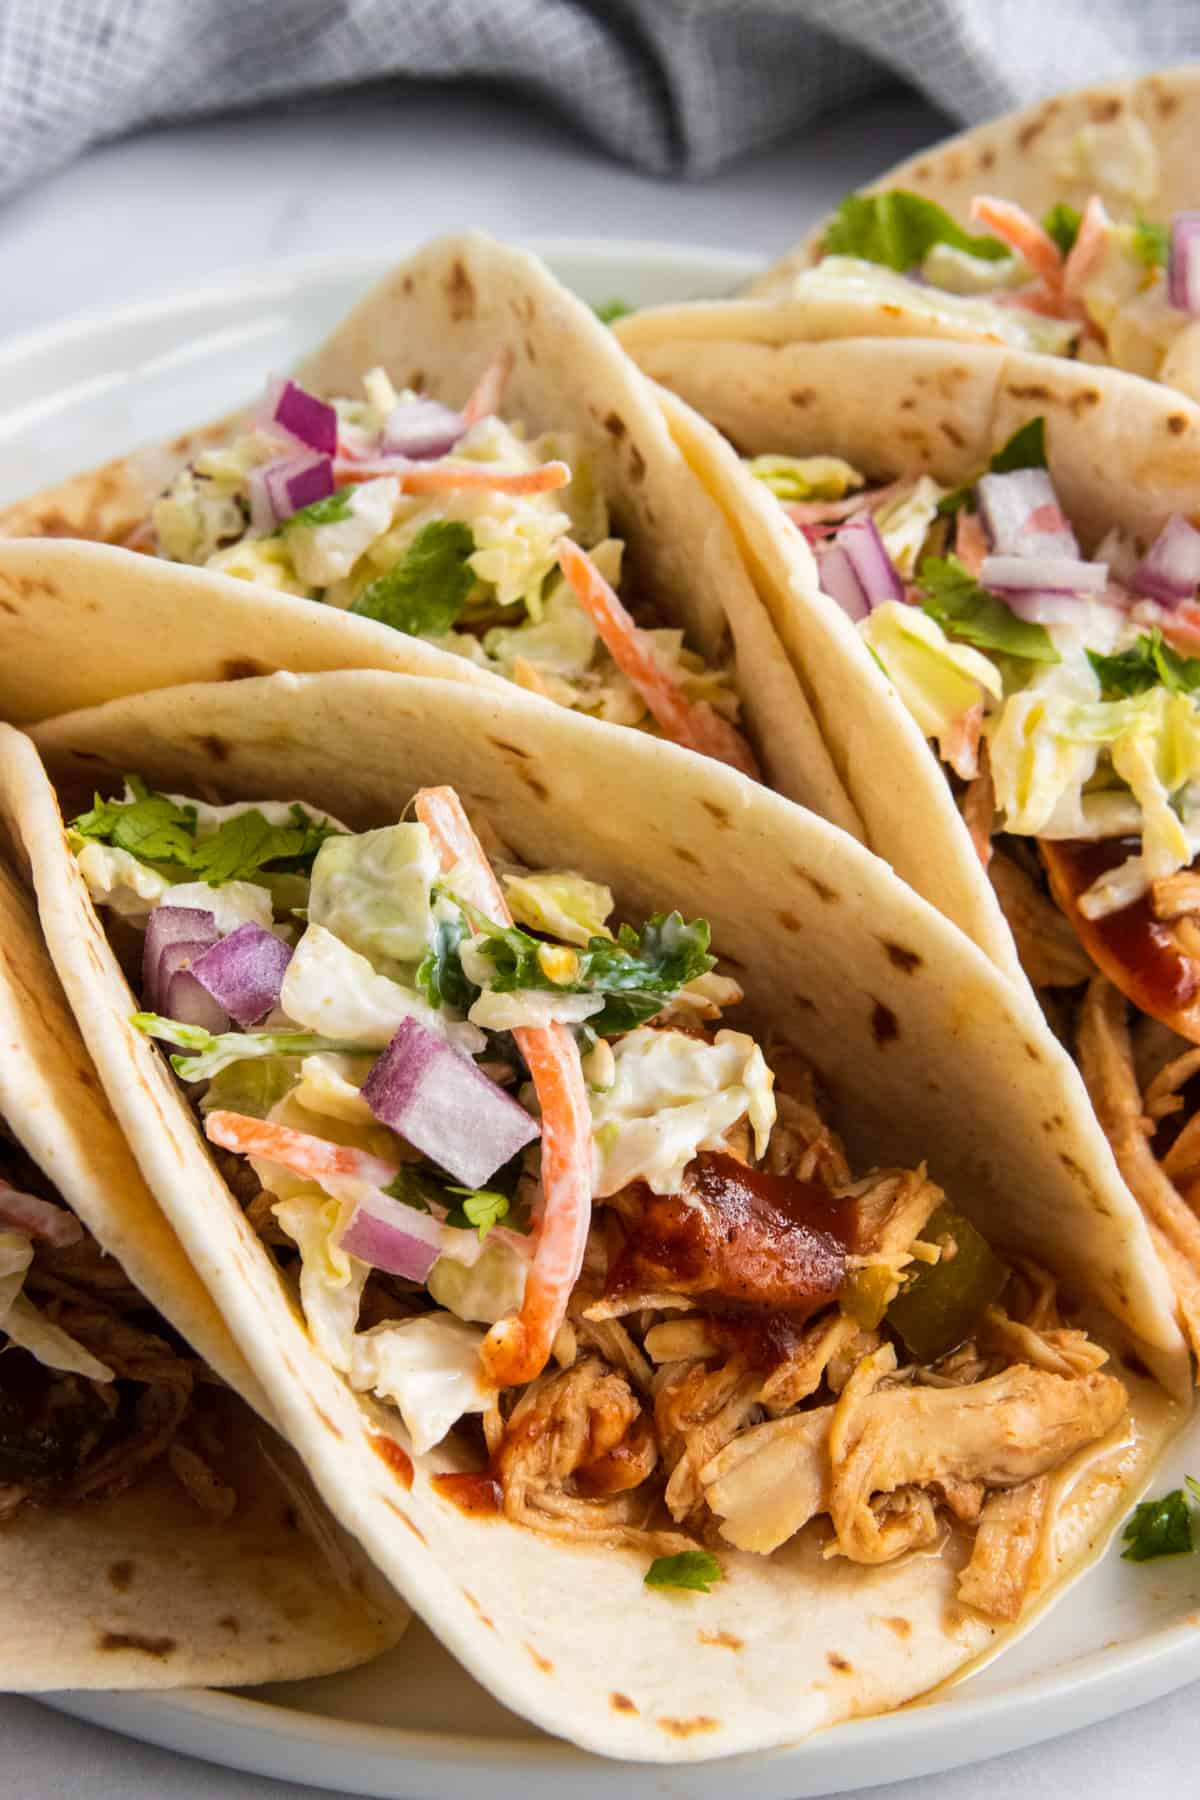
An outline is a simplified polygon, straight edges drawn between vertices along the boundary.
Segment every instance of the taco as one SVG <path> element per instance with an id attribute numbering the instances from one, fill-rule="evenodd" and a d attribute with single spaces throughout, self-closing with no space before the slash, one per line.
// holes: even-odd
<path id="1" fill-rule="evenodd" d="M 1155 391 L 1116 374 L 1062 365 L 1038 377 L 1031 358 L 956 346 L 846 340 L 832 364 L 811 347 L 726 346 L 718 358 L 666 344 L 646 365 L 714 416 L 750 459 L 697 440 L 690 447 L 713 492 L 724 492 L 841 771 L 879 853 L 1004 964 L 1006 937 L 1064 1039 L 1078 1055 L 1104 1129 L 1171 1273 L 1190 1343 L 1200 1349 L 1200 1235 L 1191 1203 L 1195 1046 L 1200 1039 L 1200 944 L 1194 921 L 1200 768 L 1200 538 L 1194 470 L 1169 447 L 1189 434 L 1154 431 Z M 814 550 L 823 594 L 811 582 Z M 687 416 L 674 413 L 682 444 Z"/>
<path id="2" fill-rule="evenodd" d="M 664 1760 L 706 1757 L 794 1739 L 830 1721 L 899 1704 L 1002 1641 L 1099 1546 L 1177 1411 L 1145 1371 L 1186 1393 L 1187 1369 L 1167 1285 L 1070 1067 L 1035 1006 L 876 859 L 825 823 L 719 766 L 520 697 L 356 672 L 197 686 L 124 700 L 37 729 L 67 820 L 28 738 L 4 734 L 4 809 L 31 863 L 49 946 L 138 1158 L 330 1506 L 471 1673 L 521 1714 L 600 1753 Z M 130 993 L 96 910 L 117 945 L 132 928 Z"/>
<path id="3" fill-rule="evenodd" d="M 741 768 L 862 833 L 722 517 L 671 441 L 649 389 L 604 325 L 533 257 L 474 235 L 441 240 L 396 267 L 289 380 L 274 378 L 248 413 L 81 476 L 0 514 L 0 536 L 69 537 L 135 547 L 148 555 L 29 545 L 5 550 L 0 586 L 5 637 L 0 715 L 19 723 L 150 687 L 274 671 L 365 667 L 527 689 L 553 703 L 670 739 Z M 70 623 L 105 645 L 104 656 L 63 659 L 56 649 Z"/>
<path id="4" fill-rule="evenodd" d="M 29 902 L 0 864 L 0 1689 L 13 1690 L 260 1682 L 330 1672 L 366 1659 L 397 1640 L 407 1615 L 321 1507 L 299 1462 L 241 1396 L 266 1409 L 266 1398 L 148 1192 L 106 1103 L 44 948 Z"/>
<path id="5" fill-rule="evenodd" d="M 716 308 L 670 308 L 673 329 L 694 310 L 687 329 L 712 335 L 719 314 L 740 334 L 759 341 L 783 315 L 795 340 L 869 336 L 946 338 L 1078 359 L 1134 373 L 1200 400 L 1200 220 L 1194 176 L 1194 113 L 1200 97 L 1200 69 L 1188 67 L 1063 95 L 964 133 L 916 156 L 846 200 L 807 237 L 751 285 L 747 302 Z M 660 327 L 653 313 L 620 326 L 630 344 Z"/>

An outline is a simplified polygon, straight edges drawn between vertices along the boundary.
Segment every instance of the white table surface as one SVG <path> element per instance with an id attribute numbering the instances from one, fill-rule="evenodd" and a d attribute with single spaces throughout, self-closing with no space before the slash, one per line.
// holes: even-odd
<path id="1" fill-rule="evenodd" d="M 791 242 L 815 214 L 856 183 L 946 130 L 944 120 L 914 101 L 896 98 L 856 109 L 702 184 L 668 184 L 626 169 L 572 137 L 529 105 L 476 91 L 432 86 L 304 105 L 279 113 L 160 132 L 100 151 L 0 208 L 0 338 L 78 314 L 183 289 L 236 268 L 319 251 L 407 248 L 442 230 L 475 224 L 504 237 L 619 235 L 773 252 Z M 1058 1800 L 1194 1793 L 1200 1758 L 1200 1693 L 1194 1687 L 1090 1730 L 965 1770 L 871 1790 L 883 1800 Z M 0 1800 L 217 1800 L 218 1795 L 273 1800 L 314 1793 L 172 1756 L 56 1714 L 25 1698 L 0 1698 Z"/>

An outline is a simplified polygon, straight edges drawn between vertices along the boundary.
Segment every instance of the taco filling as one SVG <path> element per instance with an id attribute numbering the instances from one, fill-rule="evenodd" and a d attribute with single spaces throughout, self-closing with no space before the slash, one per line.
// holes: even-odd
<path id="1" fill-rule="evenodd" d="M 708 924 L 673 913 L 616 922 L 610 890 L 569 870 L 529 870 L 480 840 L 452 788 L 422 789 L 411 821 L 357 834 L 303 804 L 210 806 L 129 780 L 122 799 L 97 801 L 68 828 L 80 869 L 144 1001 L 133 1022 L 167 1049 L 230 1187 L 296 1297 L 315 1348 L 353 1388 L 398 1412 L 420 1457 L 441 1445 L 443 1497 L 556 1537 L 634 1546 L 651 1558 L 651 1586 L 719 1579 L 722 1546 L 768 1554 L 810 1525 L 829 1555 L 873 1565 L 965 1537 L 960 1598 L 987 1618 L 1017 1618 L 1056 1499 L 1055 1473 L 1123 1425 L 1129 1399 L 1103 1348 L 1061 1309 L 1054 1277 L 1022 1257 L 1005 1260 L 920 1168 L 853 1172 L 799 1057 L 724 1022 L 743 996 L 710 951 Z"/>
<path id="2" fill-rule="evenodd" d="M 197 1507 L 212 1520 L 229 1519 L 238 1500 L 224 1470 L 223 1409 L 233 1398 L 179 1339 L 87 1232 L 25 1152 L 9 1137 L 0 1119 L 0 1527 L 26 1507 L 66 1506 L 120 1495 L 156 1465 L 164 1464 Z"/>
<path id="3" fill-rule="evenodd" d="M 1200 213 L 1180 211 L 1167 223 L 1135 215 L 1128 220 L 1113 219 L 1096 193 L 1080 209 L 1060 200 L 1039 220 L 1011 201 L 981 193 L 971 203 L 969 232 L 936 203 L 914 192 L 902 190 L 847 196 L 825 230 L 817 265 L 784 278 L 767 275 L 754 291 L 765 297 L 866 304 L 896 309 L 929 322 L 932 335 L 974 336 L 1024 349 L 1102 363 L 1157 380 L 1200 399 Z M 1147 140 L 1143 152 L 1156 155 Z"/>
<path id="4" fill-rule="evenodd" d="M 608 509 L 579 439 L 565 432 L 528 439 L 520 425 L 499 416 L 509 364 L 502 354 L 486 369 L 461 412 L 411 390 L 397 392 L 382 367 L 365 375 L 362 396 L 325 402 L 291 381 L 272 380 L 246 431 L 229 446 L 205 451 L 178 474 L 129 542 L 135 547 L 372 619 L 456 655 L 547 699 L 597 718 L 652 732 L 757 775 L 753 753 L 737 727 L 738 701 L 730 668 L 712 666 L 685 644 L 683 631 L 661 625 L 623 577 L 623 542 L 611 533 Z"/>
<path id="5" fill-rule="evenodd" d="M 852 466 L 832 458 L 757 457 L 750 464 L 815 548 L 824 589 L 841 605 L 939 756 L 1029 976 L 1060 1036 L 1074 1045 L 1103 1125 L 1175 1281 L 1193 1345 L 1200 1349 L 1200 1229 L 1186 1197 L 1194 1177 L 1200 1023 L 1200 531 L 1176 514 L 1148 547 L 1113 528 L 1087 559 L 1059 502 L 1046 465 L 1044 423 L 1034 418 L 1018 431 L 971 484 L 948 492 L 927 476 L 871 487 Z M 1126 1028 L 1124 1001 L 1136 1011 L 1133 1037 Z"/>

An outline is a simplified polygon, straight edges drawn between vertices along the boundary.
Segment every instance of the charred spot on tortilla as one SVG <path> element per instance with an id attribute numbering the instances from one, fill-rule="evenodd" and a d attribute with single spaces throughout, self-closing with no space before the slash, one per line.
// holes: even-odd
<path id="1" fill-rule="evenodd" d="M 426 1536 L 420 1526 L 406 1513 L 392 1503 L 392 1509 L 397 1512 L 403 1522 L 422 1545 L 427 1545 L 428 1541 Z"/>
<path id="2" fill-rule="evenodd" d="M 106 1652 L 135 1651 L 163 1659 L 169 1657 L 177 1648 L 177 1640 L 170 1636 L 155 1637 L 129 1632 L 106 1631 L 100 1634 L 97 1640 L 97 1649 Z"/>
<path id="3" fill-rule="evenodd" d="M 827 904 L 838 903 L 840 896 L 837 891 L 798 863 L 792 863 L 792 872 L 811 889 L 818 899 Z"/>
<path id="4" fill-rule="evenodd" d="M 673 845 L 672 851 L 677 860 L 697 869 L 703 869 L 704 865 L 701 859 L 685 846 Z"/>
<path id="5" fill-rule="evenodd" d="M 891 940 L 881 938 L 879 941 L 892 964 L 906 974 L 912 974 L 922 966 L 922 959 L 919 954 Z"/>
<path id="6" fill-rule="evenodd" d="M 386 1433 L 376 1432 L 370 1436 L 371 1447 L 384 1463 L 390 1468 L 404 1488 L 411 1489 L 414 1471 L 412 1459 L 408 1452 L 393 1438 Z"/>
<path id="7" fill-rule="evenodd" d="M 1057 107 L 1057 103 L 1051 102 L 1018 132 L 1016 142 L 1020 150 L 1028 150 L 1048 126 Z"/>
<path id="8" fill-rule="evenodd" d="M 211 760 L 220 763 L 227 761 L 231 753 L 231 747 L 218 735 L 214 733 L 202 736 L 199 741 L 202 748 Z"/>
<path id="9" fill-rule="evenodd" d="M 444 284 L 444 288 L 451 318 L 455 323 L 469 320 L 475 317 L 477 299 L 475 287 L 467 270 L 461 259 L 456 259 Z"/>
<path id="10" fill-rule="evenodd" d="M 815 390 L 806 387 L 792 390 L 788 397 L 791 404 L 800 409 L 810 406 L 815 398 Z"/>
<path id="11" fill-rule="evenodd" d="M 727 808 L 716 802 L 703 797 L 701 804 L 704 809 L 710 816 L 720 829 L 732 829 L 732 818 Z"/>
<path id="12" fill-rule="evenodd" d="M 630 472 L 631 478 L 635 483 L 640 484 L 645 480 L 646 466 L 645 460 L 639 448 L 635 444 L 630 447 Z"/>
<path id="13" fill-rule="evenodd" d="M 1186 415 L 1173 413 L 1168 416 L 1166 423 L 1168 431 L 1173 435 L 1181 435 L 1187 430 L 1188 422 Z"/>
<path id="14" fill-rule="evenodd" d="M 1164 88 L 1159 88 L 1155 83 L 1155 102 L 1160 117 L 1164 118 L 1168 117 L 1177 110 L 1179 103 L 1179 95 Z"/>
<path id="15" fill-rule="evenodd" d="M 610 411 L 606 416 L 603 422 L 605 431 L 618 443 L 625 435 L 627 430 L 624 419 L 615 411 Z"/>
<path id="16" fill-rule="evenodd" d="M 900 1027 L 896 1014 L 882 1002 L 876 1000 L 873 1005 L 871 1020 L 872 1035 L 877 1045 L 882 1046 L 896 1041 L 900 1035 Z"/>
<path id="17" fill-rule="evenodd" d="M 542 781 L 530 771 L 523 768 L 518 768 L 517 773 L 519 778 L 528 789 L 540 802 L 545 803 L 549 802 L 551 798 L 550 791 Z"/>
<path id="18" fill-rule="evenodd" d="M 1029 1060 L 1035 1063 L 1040 1063 L 1042 1058 L 1040 1053 L 1035 1046 L 1031 1044 L 1027 1041 L 1023 1041 L 1023 1050 Z"/>
<path id="19" fill-rule="evenodd" d="M 287 1504 L 283 1510 L 282 1521 L 285 1529 L 297 1533 L 301 1528 L 301 1519 L 298 1511 L 293 1505 Z"/>
<path id="20" fill-rule="evenodd" d="M 1050 402 L 1054 397 L 1050 389 L 1043 383 L 1035 382 L 1027 384 L 1010 383 L 1007 388 L 1007 393 L 1013 398 L 1021 401 Z"/>
<path id="21" fill-rule="evenodd" d="M 231 658 L 223 661 L 221 667 L 221 680 L 231 682 L 258 677 L 272 673 L 271 668 L 250 658 Z"/>
<path id="22" fill-rule="evenodd" d="M 639 1710 L 633 1700 L 623 1693 L 613 1692 L 610 1697 L 610 1704 L 613 1710 L 620 1712 L 637 1715 Z"/>
<path id="23" fill-rule="evenodd" d="M 552 1674 L 554 1670 L 554 1663 L 537 1650 L 533 1645 L 525 1641 L 522 1646 L 538 1669 L 545 1674 Z"/>
<path id="24" fill-rule="evenodd" d="M 799 933 L 804 929 L 803 923 L 796 914 L 786 910 L 778 910 L 776 914 L 776 919 L 783 929 L 794 934 Z"/>
<path id="25" fill-rule="evenodd" d="M 839 1674 L 848 1675 L 853 1673 L 853 1665 L 839 1653 L 830 1650 L 826 1655 L 826 1660 L 830 1668 Z"/>
<path id="26" fill-rule="evenodd" d="M 523 761 L 532 760 L 532 753 L 524 748 L 504 740 L 494 737 L 490 737 L 486 740 L 503 753 L 517 758 Z"/>
<path id="27" fill-rule="evenodd" d="M 904 1638 L 911 1636 L 913 1628 L 911 1621 L 901 1615 L 883 1616 L 882 1623 L 898 1636 Z"/>
<path id="28" fill-rule="evenodd" d="M 240 1622 L 234 1614 L 225 1614 L 217 1621 L 219 1628 L 234 1636 L 240 1635 L 241 1627 Z"/>
<path id="29" fill-rule="evenodd" d="M 108 1579 L 110 1584 L 117 1592 L 124 1592 L 128 1590 L 132 1583 L 135 1574 L 136 1566 L 134 1560 L 125 1558 L 116 1561 L 108 1569 Z"/>
<path id="30" fill-rule="evenodd" d="M 994 164 L 995 160 L 995 149 L 991 146 L 987 146 L 981 152 L 978 161 L 978 165 L 981 171 L 989 170 Z"/>
<path id="31" fill-rule="evenodd" d="M 950 443 L 960 449 L 965 448 L 966 441 L 961 432 L 949 421 L 943 419 L 940 423 L 940 430 Z"/>
<path id="32" fill-rule="evenodd" d="M 1089 105 L 1090 116 L 1094 123 L 1108 123 L 1118 118 L 1124 109 L 1123 99 L 1116 95 L 1105 97 L 1097 96 L 1092 98 Z"/>
<path id="33" fill-rule="evenodd" d="M 720 1729 L 720 1721 L 708 1715 L 698 1715 L 690 1718 L 659 1717 L 656 1722 L 660 1729 L 672 1736 L 682 1739 Z"/>
<path id="34" fill-rule="evenodd" d="M 537 354 L 531 339 L 527 336 L 523 341 L 523 346 L 526 358 L 532 366 L 536 366 L 538 361 Z"/>
<path id="35" fill-rule="evenodd" d="M 744 1649 L 744 1640 L 733 1633 L 725 1630 L 708 1631 L 702 1628 L 697 1631 L 697 1641 L 702 1645 L 722 1648 L 736 1652 Z"/>

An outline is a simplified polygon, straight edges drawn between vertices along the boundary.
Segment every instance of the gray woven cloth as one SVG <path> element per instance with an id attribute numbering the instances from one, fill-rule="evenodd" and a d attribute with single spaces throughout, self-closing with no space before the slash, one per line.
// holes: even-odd
<path id="1" fill-rule="evenodd" d="M 494 80 L 567 118 L 615 155 L 658 173 L 703 174 L 899 77 L 944 110 L 969 123 L 1061 88 L 1200 55 L 1200 6 L 1193 0 L 0 0 L 0 197 L 68 162 L 90 144 L 152 124 L 405 76 Z"/>

